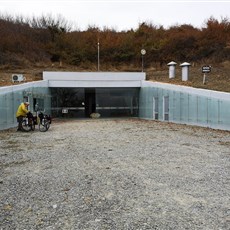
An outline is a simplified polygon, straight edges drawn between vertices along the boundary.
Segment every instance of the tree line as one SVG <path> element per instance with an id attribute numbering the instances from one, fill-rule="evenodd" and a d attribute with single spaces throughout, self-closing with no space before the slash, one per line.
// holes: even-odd
<path id="1" fill-rule="evenodd" d="M 117 31 L 113 29 L 105 27 L 102 29 L 96 26 L 90 26 L 84 31 L 73 29 L 72 25 L 65 19 L 61 16 L 55 17 L 48 15 L 39 17 L 25 18 L 20 16 L 14 17 L 7 15 L 0 15 L 0 65 L 22 66 L 29 65 L 36 63 L 59 62 L 63 62 L 69 65 L 78 66 L 96 64 L 98 59 L 98 54 L 100 51 L 100 62 L 107 63 L 112 66 L 121 65 L 127 65 L 134 66 L 140 63 L 141 56 L 140 49 L 146 49 L 145 62 L 146 67 L 151 66 L 161 66 L 173 60 L 177 62 L 212 63 L 219 63 L 230 59 L 230 21 L 227 17 L 218 20 L 213 17 L 208 18 L 202 28 L 196 28 L 189 24 L 175 25 L 166 29 L 162 26 L 157 26 L 150 22 L 145 22 L 139 23 L 138 28 L 124 31 Z"/>

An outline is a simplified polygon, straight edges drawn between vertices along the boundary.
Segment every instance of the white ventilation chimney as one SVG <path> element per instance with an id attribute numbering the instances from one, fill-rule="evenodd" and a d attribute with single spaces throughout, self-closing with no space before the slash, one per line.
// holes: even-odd
<path id="1" fill-rule="evenodd" d="M 182 68 L 182 81 L 188 81 L 189 77 L 189 66 L 192 64 L 185 62 L 180 65 Z"/>
<path id="2" fill-rule="evenodd" d="M 175 78 L 176 67 L 177 63 L 173 61 L 172 61 L 167 64 L 169 67 L 169 79 Z"/>

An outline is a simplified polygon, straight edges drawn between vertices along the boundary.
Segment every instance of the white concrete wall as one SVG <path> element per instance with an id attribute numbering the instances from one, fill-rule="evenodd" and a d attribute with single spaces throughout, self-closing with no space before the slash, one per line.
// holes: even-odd
<path id="1" fill-rule="evenodd" d="M 141 87 L 141 82 L 146 79 L 146 77 L 145 73 L 139 72 L 45 72 L 47 71 L 43 72 L 43 79 L 49 81 L 49 87 L 80 87 L 84 88 L 93 87 Z"/>

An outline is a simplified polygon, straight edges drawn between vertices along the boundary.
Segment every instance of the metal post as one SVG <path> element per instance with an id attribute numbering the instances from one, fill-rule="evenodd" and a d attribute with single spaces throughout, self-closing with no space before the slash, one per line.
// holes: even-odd
<path id="1" fill-rule="evenodd" d="M 203 84 L 205 84 L 206 78 L 206 74 L 204 72 L 203 79 Z"/>
<path id="2" fill-rule="evenodd" d="M 144 55 L 142 55 L 142 73 L 144 70 Z"/>
<path id="3" fill-rule="evenodd" d="M 98 71 L 100 71 L 100 44 L 98 39 Z"/>

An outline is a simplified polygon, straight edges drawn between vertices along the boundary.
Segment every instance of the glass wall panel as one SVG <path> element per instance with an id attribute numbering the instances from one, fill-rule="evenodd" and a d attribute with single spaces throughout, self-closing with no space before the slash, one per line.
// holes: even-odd
<path id="1" fill-rule="evenodd" d="M 139 116 L 142 118 L 148 118 L 147 115 L 147 101 L 146 99 L 148 95 L 147 91 L 147 87 L 144 87 L 140 89 L 139 106 Z"/>
<path id="2" fill-rule="evenodd" d="M 226 95 L 222 97 L 225 99 L 221 99 L 221 95 L 218 94 L 218 99 L 214 97 L 209 97 L 201 95 L 189 93 L 189 94 L 179 90 L 172 90 L 166 89 L 159 87 L 154 87 L 154 83 L 153 86 L 148 86 L 141 88 L 140 93 L 140 109 L 139 114 L 140 118 L 150 119 L 154 119 L 154 111 L 156 111 L 156 106 L 158 107 L 158 119 L 163 121 L 168 120 L 172 122 L 202 126 L 206 127 L 222 129 L 226 130 L 230 130 L 230 95 L 228 100 L 226 100 Z M 158 105 L 156 105 L 156 98 L 158 98 Z M 153 109 L 153 105 L 155 105 L 155 110 Z M 150 97 L 152 101 L 148 101 Z M 168 107 L 169 109 L 167 114 Z"/>
<path id="3" fill-rule="evenodd" d="M 11 115 L 14 114 L 14 110 L 12 106 L 13 102 L 13 97 L 14 99 L 13 94 L 13 92 L 11 92 L 7 94 L 6 101 L 6 111 L 7 119 L 7 123 L 14 123 L 14 116 Z"/>
<path id="4" fill-rule="evenodd" d="M 96 112 L 101 114 L 102 117 L 127 117 L 125 116 L 137 117 L 138 115 L 139 93 L 139 89 L 135 88 L 96 88 Z"/>
<path id="5" fill-rule="evenodd" d="M 153 119 L 156 116 L 158 116 L 154 119 L 158 119 L 159 117 L 159 105 L 158 90 L 155 89 L 150 87 L 144 87 L 140 89 L 139 104 L 139 117 L 148 118 L 149 120 L 149 118 Z M 155 116 L 154 114 L 154 110 L 157 114 Z M 153 107 L 155 104 L 155 108 Z"/>
<path id="6" fill-rule="evenodd" d="M 180 119 L 183 123 L 188 121 L 189 113 L 189 99 L 188 94 L 184 93 L 180 93 L 180 106 L 181 104 L 180 108 L 181 106 L 180 113 Z"/>
<path id="7" fill-rule="evenodd" d="M 198 103 L 197 95 L 193 95 L 189 94 L 188 97 L 188 122 L 191 123 L 195 123 L 193 124 L 197 123 L 198 119 L 197 114 L 198 116 L 198 112 L 197 101 Z"/>
<path id="8" fill-rule="evenodd" d="M 208 101 L 208 111 L 207 116 L 208 114 L 207 120 L 208 124 L 213 125 L 217 125 L 218 123 L 219 111 L 218 104 L 218 100 L 213 98 L 209 98 Z"/>
<path id="9" fill-rule="evenodd" d="M 226 128 L 229 127 L 229 131 L 230 129 L 230 101 L 222 100 L 220 101 L 219 102 L 219 123 Z"/>
<path id="10" fill-rule="evenodd" d="M 178 122 L 180 121 L 181 113 L 181 106 L 180 101 L 181 103 L 180 98 L 180 92 L 176 92 L 174 91 L 172 95 L 173 97 L 172 104 L 171 104 L 172 106 L 170 108 L 170 113 L 172 114 L 171 119 L 175 121 L 179 121 Z"/>
<path id="11" fill-rule="evenodd" d="M 18 107 L 23 101 L 29 101 L 30 103 L 29 110 L 34 113 L 33 104 L 34 92 L 36 92 L 36 95 L 40 94 L 40 99 L 44 101 L 44 106 L 46 109 L 47 114 L 49 112 L 50 104 L 50 98 L 51 98 L 48 87 L 39 87 L 39 83 L 38 85 L 34 84 L 32 84 L 27 88 L 23 88 L 23 86 L 19 86 L 15 87 L 11 86 L 8 87 L 5 92 L 0 92 L 0 129 L 4 129 L 14 127 L 17 125 L 16 114 Z"/>
<path id="12" fill-rule="evenodd" d="M 198 96 L 197 99 L 197 119 L 198 123 L 203 124 L 207 124 L 207 99 L 206 97 Z"/>
<path id="13" fill-rule="evenodd" d="M 0 100 L 0 127 L 1 129 L 5 128 L 6 124 L 7 124 L 7 113 L 6 104 L 6 100 L 7 96 L 5 95 L 1 95 Z"/>
<path id="14" fill-rule="evenodd" d="M 57 117 L 84 117 L 84 104 L 85 100 L 84 89 L 80 88 L 51 88 L 52 99 L 51 100 L 51 110 L 52 116 Z"/>

